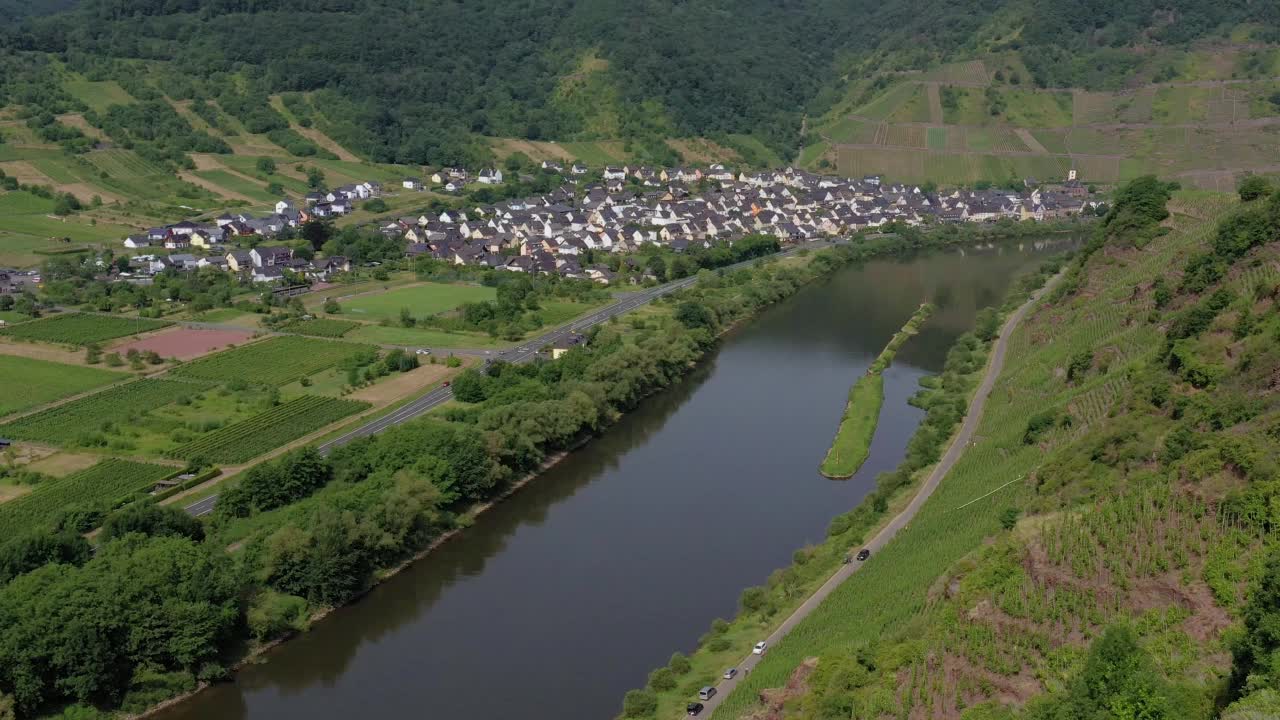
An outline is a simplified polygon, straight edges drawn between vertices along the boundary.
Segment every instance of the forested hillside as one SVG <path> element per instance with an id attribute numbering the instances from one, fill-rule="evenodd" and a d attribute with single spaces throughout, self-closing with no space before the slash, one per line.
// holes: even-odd
<path id="1" fill-rule="evenodd" d="M 1280 657 L 1280 548 L 1274 543 L 1280 487 L 1280 397 L 1276 393 L 1280 325 L 1280 196 L 1258 179 L 1243 186 L 1239 202 L 1222 195 L 1176 192 L 1152 177 L 1123 187 L 1113 209 L 1057 288 L 1013 336 L 1004 371 L 991 394 L 975 441 L 909 526 L 778 645 L 714 717 L 826 718 L 949 718 L 966 720 L 1100 718 L 1240 718 L 1277 716 Z M 830 542 L 857 547 L 864 526 L 833 522 Z M 767 627 L 772 607 L 756 604 L 743 614 Z M 891 487 L 902 485 L 901 470 L 880 480 Z"/>
<path id="2" fill-rule="evenodd" d="M 446 2 L 435 0 L 167 0 L 84 0 L 63 13 L 66 2 L 56 0 L 25 6 L 36 15 L 0 28 L 0 48 L 49 54 L 91 80 L 115 80 L 128 87 L 149 86 L 173 101 L 195 101 L 212 124 L 226 111 L 255 133 L 288 130 L 289 124 L 267 99 L 275 94 L 296 92 L 291 109 L 367 160 L 404 163 L 477 164 L 491 157 L 485 137 L 539 140 L 623 140 L 633 156 L 654 161 L 677 159 L 664 138 L 711 138 L 752 157 L 795 155 L 804 115 L 822 114 L 861 81 L 878 73 L 928 69 L 944 61 L 1006 52 L 1018 55 L 1038 87 L 1112 88 L 1160 70 L 1150 64 L 1149 49 L 1231 34 L 1255 43 L 1274 41 L 1280 21 L 1275 3 L 1152 0 L 1134 3 L 1034 0 L 930 0 L 926 2 L 714 0 L 622 2 L 561 0 Z"/>

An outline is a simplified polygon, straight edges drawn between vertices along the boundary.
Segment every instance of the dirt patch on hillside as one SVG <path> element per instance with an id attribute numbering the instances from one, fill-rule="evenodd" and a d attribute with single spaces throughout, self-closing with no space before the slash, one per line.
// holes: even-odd
<path id="1" fill-rule="evenodd" d="M 573 162 L 574 156 L 555 142 L 538 142 L 513 138 L 494 138 L 489 141 L 497 157 L 504 158 L 517 152 L 523 153 L 536 163 L 546 160 L 564 162 Z"/>
<path id="2" fill-rule="evenodd" d="M 380 407 L 433 385 L 459 372 L 462 368 L 449 368 L 444 365 L 434 365 L 426 364 L 412 371 L 398 374 L 384 381 L 351 393 L 348 398 L 372 403 L 375 407 Z"/>
<path id="3" fill-rule="evenodd" d="M 324 133 L 313 127 L 309 128 L 296 125 L 291 126 L 294 131 L 313 142 L 317 145 L 335 154 L 340 160 L 352 162 L 359 162 L 360 158 L 350 152 Z"/>
<path id="4" fill-rule="evenodd" d="M 29 162 L 25 161 L 8 161 L 0 163 L 0 168 L 8 176 L 16 178 L 19 183 L 23 184 L 46 185 L 56 185 L 54 180 L 42 172 Z"/>
<path id="5" fill-rule="evenodd" d="M 785 705 L 789 700 L 804 696 L 809 690 L 807 680 L 817 667 L 819 660 L 816 656 L 805 659 L 790 676 L 785 686 L 781 688 L 770 688 L 762 690 L 759 698 L 764 707 L 746 716 L 748 720 L 781 720 L 785 715 Z"/>
<path id="6" fill-rule="evenodd" d="M 84 353 L 60 348 L 54 346 L 14 341 L 0 336 L 0 354 L 43 360 L 76 365 L 84 365 Z"/>
<path id="7" fill-rule="evenodd" d="M 63 452 L 47 452 L 49 448 L 39 448 L 38 450 L 45 453 L 42 457 L 31 461 L 28 465 L 29 469 L 56 477 L 63 477 L 87 468 L 102 460 L 101 456 L 85 453 Z"/>
<path id="8" fill-rule="evenodd" d="M 121 196 L 105 191 L 95 186 L 83 183 L 73 183 L 69 184 L 60 184 L 55 187 L 62 192 L 68 192 L 84 203 L 89 203 L 95 195 L 105 203 L 118 202 L 124 200 Z"/>
<path id="9" fill-rule="evenodd" d="M 227 199 L 243 201 L 252 204 L 256 202 L 254 199 L 242 194 L 223 187 L 213 182 L 192 173 L 184 172 L 179 172 L 180 179 L 214 193 Z"/>
<path id="10" fill-rule="evenodd" d="M 87 136 L 96 140 L 100 140 L 104 137 L 101 131 L 89 123 L 82 114 L 76 113 L 70 113 L 57 116 L 57 120 L 64 124 L 77 129 Z"/>
<path id="11" fill-rule="evenodd" d="M 1030 131 L 1024 128 L 1019 128 L 1014 131 L 1018 137 L 1028 148 L 1034 152 L 1044 154 L 1049 154 L 1049 152 L 1033 135 Z"/>
<path id="12" fill-rule="evenodd" d="M 154 351 L 164 358 L 175 357 L 184 360 L 189 360 L 232 345 L 240 345 L 252 338 L 254 332 L 248 331 L 194 328 L 177 328 L 166 330 L 147 338 L 126 343 L 112 349 L 122 353 L 134 348 L 140 352 Z"/>
<path id="13" fill-rule="evenodd" d="M 666 141 L 668 145 L 678 153 L 687 163 L 706 164 L 717 162 L 737 162 L 742 159 L 737 152 L 712 141 L 701 138 L 693 138 L 691 139 L 671 139 Z"/>
<path id="14" fill-rule="evenodd" d="M 202 153 L 190 153 L 189 155 L 192 159 L 196 169 L 201 171 L 210 170 L 226 170 L 227 168 L 219 162 L 213 155 Z"/>

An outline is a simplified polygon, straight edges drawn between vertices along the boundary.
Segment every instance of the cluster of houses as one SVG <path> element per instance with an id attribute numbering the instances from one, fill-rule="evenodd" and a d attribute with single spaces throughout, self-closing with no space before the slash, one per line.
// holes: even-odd
<path id="1" fill-rule="evenodd" d="M 705 168 L 607 167 L 598 182 L 584 185 L 572 181 L 547 195 L 506 201 L 495 205 L 398 219 L 380 226 L 384 234 L 405 239 L 406 255 L 517 272 L 550 273 L 608 284 L 615 276 L 599 259 L 599 253 L 631 254 L 650 244 L 681 252 L 753 234 L 773 235 L 783 244 L 793 244 L 898 222 L 915 225 L 933 222 L 984 222 L 1004 218 L 1041 220 L 1079 213 L 1089 205 L 1085 190 L 1072 175 L 1064 184 L 1043 189 L 1030 180 L 1022 191 L 1001 190 L 926 192 L 917 186 L 883 183 L 878 176 L 856 179 L 821 176 L 794 169 L 735 174 L 719 164 Z M 543 168 L 563 174 L 565 168 L 548 161 Z M 581 165 L 569 168 L 570 177 L 587 172 Z"/>
<path id="2" fill-rule="evenodd" d="M 606 167 L 595 182 L 586 182 L 587 167 L 547 162 L 543 169 L 565 175 L 568 182 L 548 194 L 471 208 L 399 218 L 380 225 L 382 234 L 403 240 L 405 258 L 423 257 L 514 272 L 551 273 L 608 284 L 617 279 L 598 254 L 628 254 L 652 244 L 678 253 L 753 234 L 772 235 L 785 245 L 846 234 L 891 223 L 984 222 L 1005 218 L 1042 220 L 1080 213 L 1092 205 L 1073 172 L 1065 183 L 1044 187 L 1030 180 L 1022 190 L 995 189 L 928 192 L 918 186 L 886 183 L 876 176 L 853 179 L 818 175 L 795 169 L 735 173 L 721 165 L 697 168 Z M 180 253 L 141 256 L 150 271 L 212 267 L 245 275 L 256 282 L 278 282 L 287 270 L 319 280 L 351 268 L 345 257 L 310 261 L 294 258 L 288 247 L 259 245 L 252 250 L 225 249 L 249 235 L 268 240 L 311 219 L 350 211 L 351 203 L 380 193 L 377 183 L 363 183 L 308 197 L 303 210 L 282 199 L 267 217 L 228 213 L 210 223 L 182 222 L 125 239 L 126 248 L 162 248 Z M 475 179 L 457 168 L 440 170 L 428 179 L 434 184 L 502 183 L 501 170 L 485 170 Z M 422 179 L 404 178 L 405 189 L 421 188 Z"/>

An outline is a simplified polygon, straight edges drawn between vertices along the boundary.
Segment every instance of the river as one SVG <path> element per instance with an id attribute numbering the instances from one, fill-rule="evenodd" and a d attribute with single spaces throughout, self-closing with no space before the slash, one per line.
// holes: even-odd
<path id="1" fill-rule="evenodd" d="M 664 663 L 674 650 L 688 651 L 715 617 L 731 617 L 742 588 L 762 582 L 800 547 L 821 541 L 830 518 L 858 504 L 879 472 L 895 467 L 923 413 L 906 404 L 922 375 L 939 371 L 953 339 L 971 327 L 976 309 L 1000 302 L 1015 273 L 1070 245 L 1072 240 L 1023 241 L 847 268 L 797 294 L 726 337 L 721 347 L 676 387 L 653 398 L 429 556 L 222 684 L 160 714 L 166 720 L 417 718 L 500 720 L 603 719 L 617 715 L 625 690 L 643 685 L 648 671 Z M 816 473 L 843 411 L 847 389 L 923 299 L 935 302 L 938 310 L 886 373 L 884 408 L 868 461 L 852 479 L 832 482 Z"/>

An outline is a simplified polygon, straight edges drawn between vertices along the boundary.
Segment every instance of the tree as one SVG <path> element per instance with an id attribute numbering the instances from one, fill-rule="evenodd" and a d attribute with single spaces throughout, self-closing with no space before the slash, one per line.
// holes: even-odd
<path id="1" fill-rule="evenodd" d="M 399 321 L 401 326 L 407 328 L 411 328 L 415 326 L 417 322 L 412 313 L 409 307 L 401 307 L 399 314 Z"/>
<path id="2" fill-rule="evenodd" d="M 166 536 L 183 537 L 198 542 L 204 540 L 204 528 L 202 523 L 179 508 L 146 502 L 132 504 L 107 516 L 103 524 L 101 536 L 104 541 L 122 537 L 130 533 L 138 533 L 149 536 Z"/>
<path id="3" fill-rule="evenodd" d="M 38 531 L 13 537 L 0 545 L 0 586 L 18 576 L 51 563 L 81 565 L 91 557 L 91 549 L 87 540 L 78 533 L 68 531 L 56 534 Z"/>
<path id="4" fill-rule="evenodd" d="M 312 166 L 307 168 L 306 173 L 308 186 L 313 190 L 321 191 L 325 189 L 326 185 L 325 175 L 323 171 L 318 168 Z"/>
<path id="5" fill-rule="evenodd" d="M 671 669 L 667 667 L 662 667 L 656 669 L 649 674 L 648 682 L 648 686 L 654 690 L 661 692 L 675 689 L 677 685 L 677 681 L 675 676 Z"/>
<path id="6" fill-rule="evenodd" d="M 277 166 L 274 160 L 269 157 L 260 157 L 256 163 L 256 167 L 259 173 L 270 175 L 277 173 Z"/>
<path id="7" fill-rule="evenodd" d="M 454 397 L 462 402 L 475 403 L 484 401 L 486 397 L 486 382 L 485 377 L 472 368 L 460 374 L 452 381 L 452 389 Z"/>
<path id="8" fill-rule="evenodd" d="M 98 364 L 102 359 L 102 349 L 97 343 L 91 343 L 86 346 L 86 355 L 85 360 L 87 364 Z"/>
<path id="9" fill-rule="evenodd" d="M 692 668 L 691 664 L 687 657 L 682 653 L 676 652 L 669 659 L 667 666 L 671 671 L 677 675 L 684 675 L 690 672 Z"/>
<path id="10" fill-rule="evenodd" d="M 314 250 L 319 251 L 333 234 L 333 226 L 329 221 L 318 219 L 313 219 L 304 223 L 301 228 L 301 237 L 308 242 Z"/>
<path id="11" fill-rule="evenodd" d="M 382 213 L 388 211 L 388 206 L 383 198 L 374 198 L 367 201 L 363 204 L 363 210 L 374 213 Z"/>
<path id="12" fill-rule="evenodd" d="M 705 305 L 691 301 L 685 301 L 678 306 L 675 313 L 675 319 L 690 329 L 705 328 L 709 329 L 714 327 L 715 319 L 711 312 Z"/>
<path id="13" fill-rule="evenodd" d="M 1138 644 L 1136 634 L 1125 625 L 1113 625 L 1105 630 L 1102 636 L 1093 642 L 1083 668 L 1071 682 L 1066 692 L 1030 709 L 1027 720 L 1160 720 L 1183 716 L 1173 712 L 1168 687 L 1153 668 L 1149 656 Z"/>
<path id="14" fill-rule="evenodd" d="M 1272 188 L 1268 179 L 1262 176 L 1254 175 L 1249 175 L 1242 180 L 1238 186 L 1238 191 L 1240 199 L 1245 202 L 1253 201 L 1271 194 Z"/>
<path id="15" fill-rule="evenodd" d="M 334 297 L 328 297 L 323 304 L 323 311 L 328 314 L 341 314 L 341 308 L 339 303 Z"/>
<path id="16" fill-rule="evenodd" d="M 656 712 L 658 704 L 656 694 L 649 690 L 630 690 L 624 695 L 623 708 L 623 717 L 628 718 L 640 718 L 653 716 Z"/>
<path id="17" fill-rule="evenodd" d="M 1280 682 L 1280 550 L 1272 550 L 1266 560 L 1263 571 L 1252 588 L 1243 613 L 1244 631 L 1231 649 L 1233 658 L 1231 685 L 1232 698 L 1237 698 L 1265 687 L 1275 688 Z"/>
<path id="18" fill-rule="evenodd" d="M 1020 512 L 1017 508 L 1010 507 L 1005 509 L 1000 516 L 1001 525 L 1004 529 L 1009 530 L 1013 529 L 1017 524 Z"/>

